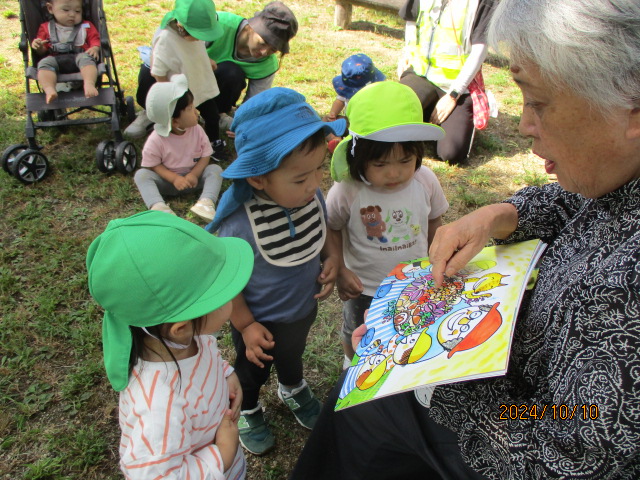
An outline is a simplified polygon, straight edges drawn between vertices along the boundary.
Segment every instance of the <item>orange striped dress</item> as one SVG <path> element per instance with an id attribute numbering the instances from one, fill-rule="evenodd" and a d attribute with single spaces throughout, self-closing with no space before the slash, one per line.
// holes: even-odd
<path id="1" fill-rule="evenodd" d="M 233 463 L 225 473 L 220 452 L 213 443 L 217 429 L 229 404 L 229 391 L 226 378 L 234 369 L 220 357 L 215 337 L 204 335 L 196 338 L 199 348 L 198 355 L 178 361 L 180 371 L 173 362 L 149 362 L 140 360 L 133 369 L 128 386 L 120 395 L 119 421 L 122 433 L 120 445 L 120 466 L 127 479 L 221 479 L 229 480 L 244 479 L 246 471 L 245 459 L 240 445 Z"/>

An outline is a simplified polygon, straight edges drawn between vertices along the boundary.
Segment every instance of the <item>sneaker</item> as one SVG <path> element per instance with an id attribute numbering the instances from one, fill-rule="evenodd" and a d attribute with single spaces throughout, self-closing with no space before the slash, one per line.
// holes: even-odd
<path id="1" fill-rule="evenodd" d="M 320 413 L 322 403 L 314 396 L 304 378 L 302 384 L 288 393 L 282 391 L 282 384 L 278 388 L 278 396 L 289 408 L 293 413 L 299 424 L 306 428 L 311 430 L 314 426 Z"/>
<path id="2" fill-rule="evenodd" d="M 226 142 L 220 139 L 210 142 L 213 149 L 212 155 L 213 160 L 219 162 L 223 162 L 228 160 L 228 156 L 225 150 Z"/>
<path id="3" fill-rule="evenodd" d="M 219 124 L 219 129 L 224 132 L 226 133 L 231 127 L 231 125 L 233 121 L 233 117 L 232 117 L 225 113 L 221 113 L 220 115 Z"/>
<path id="4" fill-rule="evenodd" d="M 214 219 L 215 211 L 214 204 L 212 200 L 208 198 L 201 198 L 191 207 L 190 211 L 199 218 L 208 222 L 210 222 Z"/>
<path id="5" fill-rule="evenodd" d="M 240 417 L 238 423 L 240 443 L 247 451 L 255 455 L 263 455 L 272 449 L 275 443 L 275 439 L 266 422 L 260 402 L 257 407 L 251 410 L 247 410 L 241 411 Z"/>
<path id="6" fill-rule="evenodd" d="M 159 202 L 155 204 L 149 209 L 152 210 L 159 211 L 174 215 L 176 215 L 176 213 L 164 202 Z"/>
<path id="7" fill-rule="evenodd" d="M 137 113 L 136 119 L 124 130 L 124 135 L 125 135 L 131 138 L 142 138 L 152 129 L 153 123 L 147 116 L 145 110 L 142 110 Z"/>

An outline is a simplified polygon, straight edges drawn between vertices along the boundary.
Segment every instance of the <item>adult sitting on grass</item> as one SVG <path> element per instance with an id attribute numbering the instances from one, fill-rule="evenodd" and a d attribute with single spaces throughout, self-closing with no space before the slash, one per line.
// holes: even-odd
<path id="1" fill-rule="evenodd" d="M 505 378 L 478 380 L 393 395 L 334 413 L 339 386 L 330 395 L 294 471 L 293 479 L 472 478 L 509 479 L 578 478 L 601 479 L 640 479 L 640 295 L 640 75 L 640 4 L 635 0 L 503 0 L 498 4 L 489 31 L 489 43 L 508 54 L 514 79 L 523 92 L 524 104 L 519 131 L 533 138 L 533 151 L 544 159 L 546 173 L 557 175 L 558 183 L 525 188 L 503 203 L 484 207 L 438 230 L 429 251 L 436 283 L 460 270 L 493 237 L 509 243 L 539 237 L 549 245 L 542 259 L 536 287 L 523 307 L 515 328 L 510 367 Z"/>
<path id="2" fill-rule="evenodd" d="M 215 99 L 220 113 L 220 129 L 227 131 L 231 128 L 232 118 L 229 114 L 240 98 L 243 90 L 247 88 L 244 101 L 271 87 L 283 56 L 289 53 L 289 42 L 297 33 L 298 23 L 292 11 L 281 2 L 275 1 L 266 5 L 263 10 L 258 12 L 250 20 L 229 12 L 218 12 L 218 21 L 224 32 L 220 39 L 207 43 L 207 51 L 210 58 L 216 65 L 214 72 L 221 92 Z M 279 51 L 281 57 L 276 56 Z"/>

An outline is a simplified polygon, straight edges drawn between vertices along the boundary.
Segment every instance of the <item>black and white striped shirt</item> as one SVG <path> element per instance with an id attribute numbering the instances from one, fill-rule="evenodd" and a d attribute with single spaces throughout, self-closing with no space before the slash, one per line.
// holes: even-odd
<path id="1" fill-rule="evenodd" d="M 318 254 L 323 247 L 326 235 L 326 224 L 322 206 L 317 194 L 310 203 L 302 207 L 293 209 L 286 209 L 272 201 L 255 196 L 244 204 L 254 236 L 257 247 L 265 260 L 274 265 L 281 266 L 294 266 L 304 263 Z"/>

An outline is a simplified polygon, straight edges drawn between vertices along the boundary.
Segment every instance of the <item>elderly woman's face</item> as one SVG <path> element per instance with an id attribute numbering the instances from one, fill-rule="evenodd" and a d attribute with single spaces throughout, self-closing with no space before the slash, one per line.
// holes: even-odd
<path id="1" fill-rule="evenodd" d="M 584 98 L 576 96 L 567 89 L 554 90 L 540 77 L 538 67 L 527 63 L 526 68 L 513 64 L 511 68 L 514 79 L 522 91 L 524 104 L 520 125 L 520 133 L 533 138 L 532 152 L 545 160 L 545 169 L 548 174 L 555 174 L 560 185 L 567 191 L 578 193 L 590 198 L 596 198 L 612 191 L 632 180 L 640 177 L 640 149 L 638 112 L 620 109 L 612 114 L 606 116 L 591 108 Z"/>

